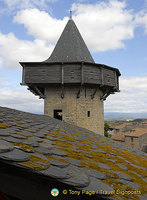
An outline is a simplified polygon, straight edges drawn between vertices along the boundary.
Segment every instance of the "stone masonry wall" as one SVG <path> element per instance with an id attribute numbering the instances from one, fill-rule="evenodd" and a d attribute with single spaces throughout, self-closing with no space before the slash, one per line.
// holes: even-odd
<path id="1" fill-rule="evenodd" d="M 61 87 L 47 87 L 45 92 L 46 94 L 46 98 L 44 102 L 44 114 L 53 117 L 54 113 L 54 109 L 62 109 L 62 119 L 66 122 L 85 128 L 95 132 L 96 133 L 103 135 L 104 133 L 104 119 L 103 102 L 104 101 L 100 100 L 100 95 L 103 93 L 99 90 L 98 89 L 93 100 L 92 98 L 91 100 L 91 94 L 93 94 L 94 90 L 93 88 L 87 88 L 86 91 L 86 98 L 85 95 L 85 88 L 81 88 L 80 98 L 76 98 L 79 88 L 80 87 L 67 87 L 67 85 L 64 89 L 64 95 L 65 95 L 63 99 L 61 97 Z M 90 117 L 88 117 L 87 112 L 90 111 Z"/>

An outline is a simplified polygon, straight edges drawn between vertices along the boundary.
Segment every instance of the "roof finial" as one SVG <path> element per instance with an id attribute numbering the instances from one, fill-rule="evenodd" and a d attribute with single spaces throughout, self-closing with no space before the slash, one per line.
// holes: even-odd
<path id="1" fill-rule="evenodd" d="M 72 19 L 72 10 L 70 10 L 70 19 Z"/>

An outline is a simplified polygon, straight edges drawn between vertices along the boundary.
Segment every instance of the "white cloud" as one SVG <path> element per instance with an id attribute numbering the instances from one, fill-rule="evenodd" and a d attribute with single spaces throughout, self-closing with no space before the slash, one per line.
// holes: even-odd
<path id="1" fill-rule="evenodd" d="M 48 41 L 51 43 L 55 43 L 59 37 L 68 19 L 66 16 L 63 20 L 57 20 L 57 19 L 52 17 L 47 13 L 44 11 L 40 11 L 37 9 L 27 9 L 25 10 L 19 11 L 15 17 L 14 18 L 14 22 L 22 24 L 26 27 L 28 34 L 30 34 L 34 36 L 35 38 L 39 38 L 39 39 Z"/>
<path id="2" fill-rule="evenodd" d="M 110 0 L 109 2 L 99 2 L 95 4 L 86 4 L 74 3 L 72 6 L 73 14 L 73 18 L 77 25 L 85 41 L 90 49 L 94 52 L 104 51 L 113 49 L 122 48 L 124 47 L 124 41 L 130 39 L 134 38 L 134 31 L 136 23 L 134 20 L 135 16 L 131 10 L 127 10 L 127 6 L 125 1 Z M 27 30 L 28 34 L 30 34 L 37 38 L 41 39 L 46 40 L 52 43 L 56 42 L 60 35 L 66 23 L 68 18 L 66 17 L 62 20 L 58 20 L 52 17 L 44 11 L 40 11 L 36 9 L 27 9 L 18 12 L 14 19 L 14 22 L 24 24 Z"/>
<path id="3" fill-rule="evenodd" d="M 3 60 L 0 56 L 0 69 L 3 63 Z"/>
<path id="4" fill-rule="evenodd" d="M 134 21 L 134 17 L 132 11 L 126 9 L 126 5 L 125 1 L 110 0 L 109 2 L 102 2 L 95 4 L 73 4 L 71 9 L 75 12 L 73 17 L 88 45 L 94 52 L 104 51 L 112 49 L 123 48 L 124 46 L 124 40 L 130 39 L 134 37 L 134 30 L 135 26 Z"/>
<path id="5" fill-rule="evenodd" d="M 38 8 L 42 9 L 47 10 L 49 11 L 50 9 L 48 3 L 52 3 L 58 1 L 56 0 L 1 0 L 6 6 L 5 11 L 12 11 L 24 9 L 29 8 Z"/>
<path id="6" fill-rule="evenodd" d="M 7 107 L 16 109 L 28 112 L 35 113 L 42 113 L 43 115 L 43 100 L 39 99 L 31 93 L 30 92 L 26 90 L 26 91 L 18 89 L 15 90 L 10 87 L 9 89 L 5 90 L 0 90 L 0 105 L 4 107 Z"/>
<path id="7" fill-rule="evenodd" d="M 132 11 L 127 9 L 125 1 L 111 0 L 107 2 L 99 2 L 95 4 L 72 4 L 73 13 L 73 17 L 89 49 L 95 52 L 105 51 L 113 49 L 124 48 L 124 41 L 130 39 L 134 37 L 134 31 L 137 25 L 146 25 L 146 15 L 140 12 L 135 16 Z M 26 9 L 18 12 L 14 18 L 14 22 L 22 24 L 26 27 L 26 31 L 31 35 L 34 36 L 34 41 L 20 40 L 12 33 L 5 35 L 0 32 L 0 54 L 6 61 L 6 65 L 10 67 L 14 67 L 18 66 L 18 61 L 41 61 L 47 59 L 53 48 L 53 46 L 57 41 L 68 19 L 67 16 L 61 20 L 52 17 L 44 11 L 40 11 L 37 9 Z M 9 3 L 12 4 L 11 0 Z"/>
<path id="8" fill-rule="evenodd" d="M 147 76 L 142 76 L 144 77 L 131 77 L 127 78 L 129 77 L 124 78 L 120 78 L 120 89 L 123 91 L 135 90 L 142 91 L 146 91 L 147 93 Z"/>
<path id="9" fill-rule="evenodd" d="M 0 33 L 0 54 L 4 59 L 5 57 L 5 63 L 7 67 L 14 67 L 14 68 L 19 66 L 19 62 L 22 61 L 42 61 L 48 58 L 53 48 L 53 46 L 49 44 L 48 45 L 45 41 L 37 39 L 31 42 L 32 41 L 21 40 L 17 39 L 13 33 L 10 33 L 6 35 Z"/>
<path id="10" fill-rule="evenodd" d="M 125 77 L 120 79 L 120 93 L 117 93 L 108 97 L 105 103 L 105 111 L 108 112 L 126 112 L 130 113 L 143 112 L 147 112 L 147 77 Z"/>
<path id="11" fill-rule="evenodd" d="M 145 30 L 145 34 L 147 34 L 147 13 L 145 11 L 141 11 L 138 13 L 137 14 L 135 19 L 136 25 L 141 26 L 139 25 L 143 25 Z"/>

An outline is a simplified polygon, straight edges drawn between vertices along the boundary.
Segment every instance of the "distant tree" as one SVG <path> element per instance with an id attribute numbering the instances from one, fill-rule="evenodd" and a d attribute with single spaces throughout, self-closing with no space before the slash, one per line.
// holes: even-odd
<path id="1" fill-rule="evenodd" d="M 108 131 L 108 130 L 110 127 L 111 126 L 107 123 L 104 123 L 104 136 L 106 137 L 110 137 Z"/>

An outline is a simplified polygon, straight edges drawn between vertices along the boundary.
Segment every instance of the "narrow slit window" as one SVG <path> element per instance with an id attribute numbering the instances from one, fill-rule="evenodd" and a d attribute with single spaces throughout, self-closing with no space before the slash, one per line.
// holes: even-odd
<path id="1" fill-rule="evenodd" d="M 90 111 L 87 111 L 87 116 L 90 117 Z"/>

